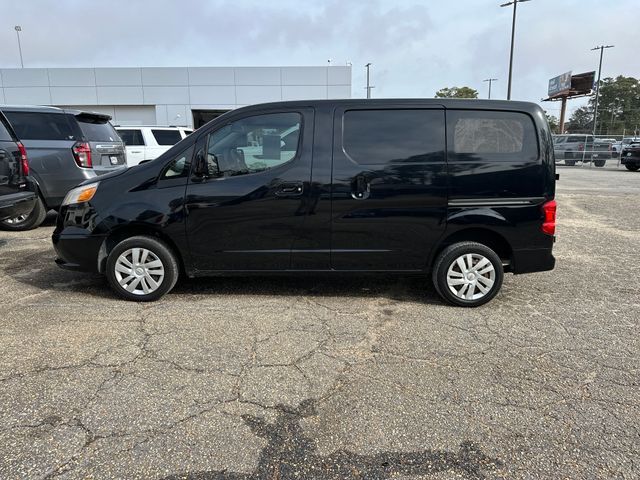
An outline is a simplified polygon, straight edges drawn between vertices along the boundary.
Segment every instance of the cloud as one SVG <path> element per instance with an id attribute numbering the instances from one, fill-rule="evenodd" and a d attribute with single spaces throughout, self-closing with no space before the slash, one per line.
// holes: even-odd
<path id="1" fill-rule="evenodd" d="M 6 3 L 0 23 L 0 41 L 4 46 L 0 66 L 5 68 L 19 66 L 14 25 L 23 25 L 22 44 L 26 66 L 164 66 L 207 65 L 325 65 L 330 57 L 335 64 L 353 63 L 353 97 L 365 96 L 365 63 L 372 62 L 372 82 L 375 86 L 374 96 L 404 97 L 431 96 L 441 87 L 469 85 L 486 95 L 485 77 L 500 78 L 494 86 L 495 97 L 506 93 L 511 16 L 511 9 L 499 7 L 499 1 L 483 0 L 461 2 L 412 0 L 357 0 L 297 1 L 217 0 L 213 1 L 123 0 L 98 1 L 76 0 L 31 0 Z M 588 50 L 600 42 L 614 43 L 617 48 L 607 51 L 603 74 L 640 76 L 640 63 L 635 61 L 638 35 L 622 29 L 626 17 L 635 10 L 636 0 L 621 0 L 604 4 L 598 0 L 535 0 L 519 6 L 514 69 L 514 98 L 537 101 L 545 95 L 548 78 L 569 70 L 578 72 L 597 68 L 597 54 Z M 552 112 L 556 105 L 546 105 Z"/>

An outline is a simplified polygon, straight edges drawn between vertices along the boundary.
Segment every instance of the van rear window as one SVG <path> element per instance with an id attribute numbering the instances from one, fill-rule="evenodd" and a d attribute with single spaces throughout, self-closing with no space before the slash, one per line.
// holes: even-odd
<path id="1" fill-rule="evenodd" d="M 538 158 L 538 144 L 536 132 L 532 119 L 524 113 L 474 110 L 449 110 L 447 114 L 449 146 L 449 157 L 458 160 L 466 160 L 505 161 L 522 163 L 535 162 Z"/>
<path id="2" fill-rule="evenodd" d="M 22 140 L 78 140 L 79 134 L 69 119 L 69 115 L 61 113 L 14 112 L 4 112 L 19 139 Z"/>

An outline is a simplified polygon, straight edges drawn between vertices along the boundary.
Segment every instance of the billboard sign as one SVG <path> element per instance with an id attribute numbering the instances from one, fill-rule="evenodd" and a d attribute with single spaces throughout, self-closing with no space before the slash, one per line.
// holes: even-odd
<path id="1" fill-rule="evenodd" d="M 549 98 L 566 92 L 568 92 L 571 88 L 571 77 L 572 79 L 571 71 L 570 71 L 549 80 L 548 91 Z"/>
<path id="2" fill-rule="evenodd" d="M 595 87 L 595 71 L 578 74 L 572 76 L 572 91 L 577 95 L 586 95 L 590 94 Z"/>

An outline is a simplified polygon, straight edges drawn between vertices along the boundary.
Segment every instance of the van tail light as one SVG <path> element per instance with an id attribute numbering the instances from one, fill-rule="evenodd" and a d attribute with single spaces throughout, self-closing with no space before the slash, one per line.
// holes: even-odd
<path id="1" fill-rule="evenodd" d="M 549 235 L 554 235 L 556 227 L 556 215 L 557 205 L 555 200 L 551 200 L 543 204 L 542 209 L 543 213 L 543 217 L 542 232 Z"/>
<path id="2" fill-rule="evenodd" d="M 82 168 L 91 168 L 92 164 L 91 149 L 89 143 L 83 142 L 77 142 L 72 148 L 74 158 L 78 166 Z"/>
<path id="3" fill-rule="evenodd" d="M 28 176 L 29 174 L 29 166 L 26 149 L 22 143 L 21 142 L 17 142 L 18 150 L 19 148 L 20 158 L 20 162 L 23 176 Z"/>

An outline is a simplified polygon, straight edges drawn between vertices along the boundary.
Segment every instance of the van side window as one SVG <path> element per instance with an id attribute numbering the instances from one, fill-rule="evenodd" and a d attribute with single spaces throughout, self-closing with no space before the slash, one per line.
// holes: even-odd
<path id="1" fill-rule="evenodd" d="M 135 129 L 122 129 L 117 131 L 120 137 L 126 146 L 144 146 L 145 144 L 141 130 Z"/>
<path id="2" fill-rule="evenodd" d="M 161 180 L 175 179 L 185 177 L 188 175 L 190 168 L 191 158 L 193 151 L 193 146 L 190 147 L 177 154 L 174 158 L 174 160 L 167 165 L 160 176 Z"/>
<path id="3" fill-rule="evenodd" d="M 356 163 L 363 165 L 377 165 L 399 163 L 444 162 L 445 140 L 445 125 L 443 110 L 413 109 L 380 109 L 378 110 L 349 110 L 345 112 L 343 120 L 343 149 L 347 156 Z"/>
<path id="4" fill-rule="evenodd" d="M 79 140 L 82 133 L 70 123 L 69 115 L 54 113 L 16 112 L 5 112 L 6 116 L 9 120 L 16 134 L 20 140 Z"/>
<path id="5" fill-rule="evenodd" d="M 301 123 L 301 115 L 297 113 L 276 113 L 247 117 L 228 124 L 209 135 L 207 149 L 207 161 L 210 173 L 219 176 L 231 176 L 254 173 L 277 167 L 294 159 L 298 152 Z"/>
<path id="6" fill-rule="evenodd" d="M 515 112 L 508 112 L 473 110 L 448 110 L 447 115 L 449 158 L 455 160 L 490 161 L 502 161 L 520 163 L 536 162 L 538 158 L 538 144 L 536 132 L 532 119 L 526 114 Z"/>

